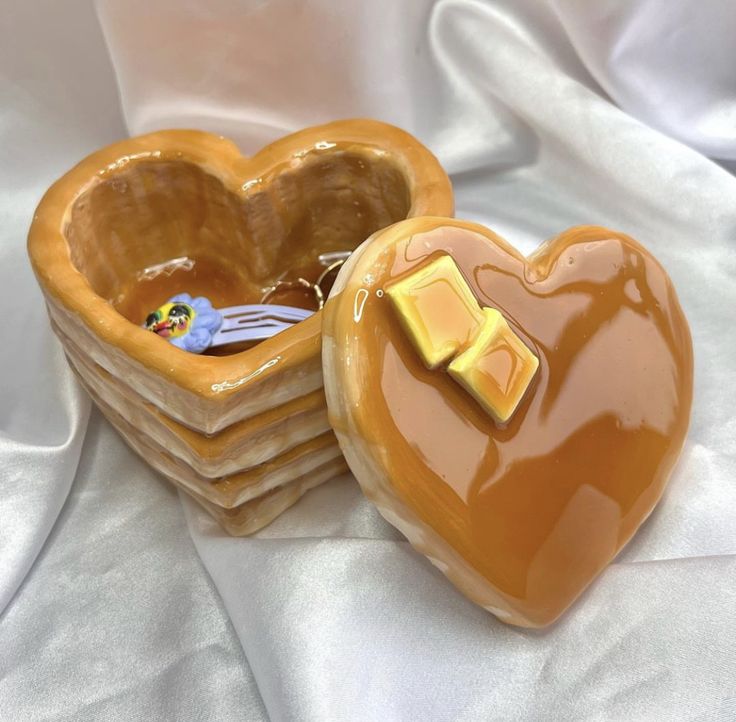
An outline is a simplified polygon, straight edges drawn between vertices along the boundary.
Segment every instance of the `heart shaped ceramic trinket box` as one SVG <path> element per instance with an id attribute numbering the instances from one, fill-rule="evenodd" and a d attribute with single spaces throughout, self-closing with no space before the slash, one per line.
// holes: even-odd
<path id="1" fill-rule="evenodd" d="M 228 345 L 199 355 L 180 349 L 144 325 L 175 334 L 173 319 L 185 323 L 196 314 L 209 319 L 202 296 L 217 309 L 275 302 L 308 307 L 311 299 L 300 296 L 294 282 L 323 275 L 322 256 L 347 254 L 376 230 L 402 219 L 429 213 L 452 215 L 453 201 L 449 180 L 434 156 L 408 133 L 374 120 L 351 120 L 310 128 L 280 140 L 245 159 L 229 139 L 197 131 L 164 131 L 122 141 L 89 156 L 51 187 L 38 207 L 29 234 L 29 255 L 47 303 L 52 324 L 76 373 L 109 420 L 144 459 L 206 506 L 233 533 L 248 533 L 267 523 L 308 488 L 346 469 L 327 417 L 323 393 L 319 306 L 310 317 L 255 345 Z M 181 296 L 194 305 L 166 303 Z M 159 308 L 167 309 L 168 319 L 157 316 Z M 292 294 L 273 294 L 288 286 Z"/>
<path id="2" fill-rule="evenodd" d="M 685 439 L 691 406 L 693 364 L 690 332 L 668 275 L 648 251 L 628 236 L 600 227 L 576 227 L 543 244 L 526 259 L 490 230 L 475 224 L 436 218 L 405 220 L 375 234 L 355 252 L 341 270 L 323 314 L 323 350 L 325 382 L 330 419 L 346 458 L 364 492 L 399 530 L 470 598 L 511 624 L 538 628 L 554 621 L 614 557 L 651 512 L 662 493 Z"/>

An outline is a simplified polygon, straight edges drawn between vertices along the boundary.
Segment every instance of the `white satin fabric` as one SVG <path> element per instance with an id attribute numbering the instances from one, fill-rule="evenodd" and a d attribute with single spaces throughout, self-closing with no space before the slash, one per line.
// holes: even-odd
<path id="1" fill-rule="evenodd" d="M 6 309 L 0 414 L 0 629 L 0 719 L 548 720 L 589 719 L 736 719 L 736 337 L 736 178 L 726 170 L 736 158 L 736 10 L 731 0 L 373 0 L 179 0 L 99 0 L 97 21 L 89 0 L 15 2 L 0 17 L 0 179 L 0 308 Z M 649 246 L 670 272 L 691 325 L 696 355 L 696 389 L 690 437 L 664 500 L 628 548 L 556 626 L 538 634 L 507 627 L 466 601 L 375 512 L 349 476 L 318 489 L 253 539 L 230 539 L 198 508 L 184 501 L 186 525 L 176 495 L 127 449 L 90 406 L 71 378 L 44 319 L 44 309 L 25 258 L 24 237 L 33 208 L 45 187 L 82 155 L 122 135 L 166 127 L 200 127 L 234 137 L 245 153 L 302 126 L 350 116 L 372 116 L 406 127 L 434 150 L 454 178 L 458 217 L 483 221 L 524 251 L 569 226 L 592 221 L 628 232 Z"/>

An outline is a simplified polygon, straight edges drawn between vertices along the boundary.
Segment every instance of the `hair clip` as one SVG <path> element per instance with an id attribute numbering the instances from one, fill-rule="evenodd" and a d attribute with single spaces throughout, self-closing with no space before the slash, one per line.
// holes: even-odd
<path id="1" fill-rule="evenodd" d="M 315 311 L 290 306 L 267 303 L 271 298 L 284 291 L 305 290 L 312 293 L 318 310 L 323 308 L 326 294 L 322 286 L 329 275 L 339 269 L 350 254 L 348 251 L 321 254 L 318 261 L 326 267 L 314 284 L 301 277 L 293 281 L 279 281 L 265 291 L 259 303 L 215 309 L 209 299 L 202 296 L 194 298 L 186 293 L 176 295 L 146 317 L 143 328 L 155 333 L 179 348 L 194 353 L 201 353 L 211 347 L 241 342 L 251 342 L 265 340 L 311 316 Z"/>
<path id="2" fill-rule="evenodd" d="M 241 342 L 265 340 L 312 315 L 314 311 L 286 306 L 267 304 L 254 304 L 215 309 L 207 297 L 192 298 L 188 293 L 175 295 L 147 317 L 142 327 L 157 334 L 179 348 L 194 353 L 201 353 L 211 347 Z"/>

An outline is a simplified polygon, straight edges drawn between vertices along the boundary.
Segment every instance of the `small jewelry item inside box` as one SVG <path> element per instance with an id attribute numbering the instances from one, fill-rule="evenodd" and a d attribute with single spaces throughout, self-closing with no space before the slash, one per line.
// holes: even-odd
<path id="1" fill-rule="evenodd" d="M 215 309 L 210 301 L 203 296 L 194 298 L 188 293 L 177 294 L 146 316 L 143 326 L 181 349 L 195 353 L 203 353 L 209 349 L 234 344 L 247 344 L 266 340 L 311 316 L 315 311 L 298 307 L 275 304 L 271 302 L 285 294 L 306 293 L 306 301 L 314 306 L 316 310 L 322 310 L 336 273 L 350 255 L 349 251 L 320 254 L 318 260 L 324 267 L 313 282 L 300 276 L 293 280 L 280 280 L 264 291 L 259 304 L 248 304 Z"/>

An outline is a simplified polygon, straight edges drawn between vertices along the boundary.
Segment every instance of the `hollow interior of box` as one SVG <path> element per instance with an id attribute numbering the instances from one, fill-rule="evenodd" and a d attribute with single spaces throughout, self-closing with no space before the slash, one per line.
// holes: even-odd
<path id="1" fill-rule="evenodd" d="M 216 308 L 259 302 L 265 292 L 280 280 L 289 281 L 301 277 L 313 282 L 325 266 L 318 261 L 319 254 L 354 249 L 372 233 L 407 216 L 411 203 L 408 180 L 398 166 L 388 155 L 337 150 L 332 153 L 314 152 L 276 170 L 245 192 L 232 192 L 219 178 L 194 163 L 173 159 L 149 159 L 133 162 L 107 175 L 75 200 L 65 232 L 73 264 L 86 277 L 94 291 L 109 302 L 129 321 L 141 325 L 148 314 L 179 292 L 208 296 Z M 308 308 L 315 302 L 307 291 L 290 291 L 272 296 L 272 302 Z"/>

